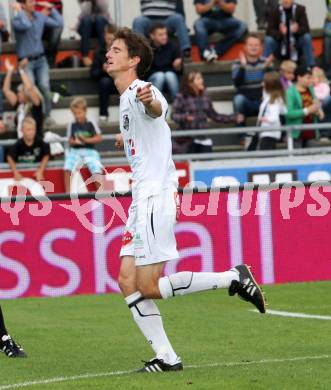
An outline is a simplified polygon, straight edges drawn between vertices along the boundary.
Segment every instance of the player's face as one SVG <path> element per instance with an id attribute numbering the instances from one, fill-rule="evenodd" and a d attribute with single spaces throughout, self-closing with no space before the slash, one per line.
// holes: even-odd
<path id="1" fill-rule="evenodd" d="M 74 107 L 76 108 L 72 108 L 72 112 L 75 119 L 77 123 L 82 123 L 86 121 L 86 110 L 82 108 L 78 107 Z"/>
<path id="2" fill-rule="evenodd" d="M 130 65 L 131 60 L 128 54 L 128 50 L 124 41 L 120 39 L 116 39 L 112 44 L 109 50 L 106 55 L 107 61 L 106 60 L 107 68 L 107 72 L 113 76 L 119 73 L 124 72 L 129 70 L 131 66 Z"/>
<path id="3" fill-rule="evenodd" d="M 252 37 L 251 37 L 247 39 L 245 47 L 245 51 L 247 56 L 256 57 L 260 56 L 262 50 L 262 46 L 260 40 L 256 38 Z"/>
<path id="4" fill-rule="evenodd" d="M 156 29 L 151 35 L 151 38 L 155 46 L 161 46 L 167 44 L 168 40 L 168 36 L 167 29 L 165 28 L 158 28 L 160 29 Z"/>
<path id="5" fill-rule="evenodd" d="M 36 135 L 36 130 L 35 126 L 31 124 L 25 123 L 23 127 L 22 128 L 23 138 L 28 142 L 32 142 L 34 139 Z"/>

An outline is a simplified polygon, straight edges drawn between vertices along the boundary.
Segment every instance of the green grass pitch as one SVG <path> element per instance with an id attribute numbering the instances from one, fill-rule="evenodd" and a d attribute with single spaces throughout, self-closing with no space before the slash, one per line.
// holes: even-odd
<path id="1" fill-rule="evenodd" d="M 164 321 L 165 327 L 175 349 L 187 367 L 182 373 L 145 374 L 125 373 L 141 366 L 141 359 L 147 360 L 153 357 L 152 351 L 132 320 L 131 315 L 120 295 L 80 296 L 51 299 L 24 299 L 2 302 L 9 329 L 13 337 L 23 345 L 29 357 L 25 359 L 10 359 L 0 354 L 0 390 L 17 388 L 61 390 L 110 389 L 188 389 L 192 390 L 209 389 L 290 389 L 331 389 L 331 321 L 303 318 L 293 318 L 263 315 L 250 311 L 253 307 L 235 297 L 228 297 L 226 291 L 217 290 L 158 302 Z M 318 283 L 265 286 L 270 309 L 331 316 L 331 282 Z"/>

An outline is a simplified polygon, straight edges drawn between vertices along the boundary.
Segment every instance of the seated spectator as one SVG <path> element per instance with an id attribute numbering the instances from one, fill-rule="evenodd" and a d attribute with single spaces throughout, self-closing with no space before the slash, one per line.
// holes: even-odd
<path id="1" fill-rule="evenodd" d="M 217 60 L 218 56 L 224 54 L 237 42 L 244 36 L 247 31 L 247 27 L 246 23 L 233 17 L 235 11 L 237 6 L 237 0 L 194 0 L 195 8 L 200 17 L 194 24 L 196 40 L 202 58 L 208 62 Z M 223 33 L 224 37 L 217 43 L 215 48 L 208 45 L 208 35 L 215 32 Z"/>
<path id="2" fill-rule="evenodd" d="M 255 34 L 251 34 L 246 38 L 244 52 L 240 53 L 240 59 L 235 62 L 232 67 L 232 79 L 236 90 L 233 102 L 234 106 L 234 112 L 243 116 L 241 122 L 237 125 L 241 127 L 245 126 L 247 117 L 253 117 L 258 115 L 262 97 L 262 83 L 265 72 L 272 68 L 272 55 L 267 58 L 261 57 L 262 47 L 261 38 Z M 248 150 L 255 150 L 257 145 L 258 138 L 253 134 L 245 136 L 245 148 Z"/>
<path id="3" fill-rule="evenodd" d="M 178 125 L 180 130 L 200 129 L 204 129 L 208 128 L 208 118 L 218 123 L 232 123 L 236 121 L 236 115 L 227 115 L 216 112 L 205 88 L 203 76 L 200 72 L 191 71 L 183 76 L 180 91 L 173 103 L 171 117 L 174 122 Z M 212 152 L 212 147 L 213 143 L 211 138 L 201 135 L 193 138 L 189 137 L 173 138 L 173 153 L 207 153 Z"/>
<path id="4" fill-rule="evenodd" d="M 46 5 L 43 12 L 35 12 L 35 0 L 22 0 L 22 3 L 13 3 L 13 8 L 17 13 L 13 20 L 13 28 L 15 33 L 17 53 L 20 64 L 23 67 L 27 65 L 29 76 L 32 82 L 37 84 L 44 98 L 45 106 L 46 125 L 50 125 L 55 122 L 50 118 L 51 108 L 49 69 L 48 63 L 44 53 L 44 48 L 42 42 L 42 35 L 46 26 L 55 28 L 59 28 L 63 26 L 63 18 L 53 6 L 53 5 L 46 2 L 42 4 Z"/>
<path id="5" fill-rule="evenodd" d="M 270 10 L 271 9 L 277 6 L 279 2 L 279 0 L 253 0 L 255 13 L 256 15 L 256 22 L 258 30 L 265 30 L 268 17 Z"/>
<path id="6" fill-rule="evenodd" d="M 312 74 L 310 69 L 302 65 L 296 69 L 296 83 L 289 87 L 286 92 L 287 106 L 288 111 L 286 117 L 286 124 L 289 125 L 312 124 L 324 119 L 324 114 L 321 108 L 321 103 L 316 98 L 312 83 Z M 310 130 L 307 131 L 293 130 L 292 135 L 296 147 L 304 147 L 309 146 L 309 141 L 318 137 L 319 135 L 318 131 Z"/>
<path id="7" fill-rule="evenodd" d="M 177 0 L 140 0 L 141 13 L 142 15 L 135 18 L 133 22 L 133 31 L 139 33 L 143 34 L 147 37 L 149 37 L 151 26 L 156 23 L 163 23 L 171 34 L 175 33 L 178 39 L 181 50 L 185 58 L 190 58 L 191 54 L 191 45 L 186 24 L 183 15 L 176 12 Z"/>
<path id="8" fill-rule="evenodd" d="M 55 62 L 56 58 L 59 48 L 60 41 L 63 29 L 63 26 L 59 27 L 53 27 L 45 26 L 43 34 L 42 39 L 44 43 L 45 50 L 45 54 L 50 68 L 55 68 Z M 62 15 L 63 7 L 62 0 L 47 0 L 47 2 L 53 4 L 55 9 Z M 45 5 L 41 2 L 37 2 L 36 9 L 37 12 L 45 12 Z"/>
<path id="9" fill-rule="evenodd" d="M 281 4 L 270 12 L 265 40 L 264 56 L 268 56 L 273 53 L 277 58 L 286 59 L 290 59 L 295 62 L 298 62 L 300 55 L 304 55 L 305 65 L 312 68 L 315 64 L 312 43 L 312 39 L 305 7 L 294 2 L 294 0 L 281 0 Z"/>
<path id="10" fill-rule="evenodd" d="M 101 163 L 99 154 L 95 149 L 95 145 L 102 141 L 101 131 L 97 124 L 93 121 L 88 120 L 87 115 L 87 103 L 85 99 L 81 98 L 75 98 L 71 103 L 70 108 L 74 118 L 73 122 L 69 123 L 67 132 L 70 148 L 66 151 L 64 167 L 64 173 L 65 189 L 67 193 L 70 192 L 71 173 L 79 168 L 84 164 L 86 164 L 92 176 L 94 176 L 97 189 L 101 187 L 101 176 L 103 172 L 103 168 Z"/>
<path id="11" fill-rule="evenodd" d="M 166 27 L 162 24 L 158 23 L 152 26 L 150 36 L 152 49 L 153 47 L 154 55 L 153 62 L 149 71 L 149 76 L 148 80 L 163 93 L 166 88 L 174 99 L 177 94 L 179 89 L 179 73 L 182 69 L 183 60 L 182 59 L 180 49 L 176 43 L 169 41 Z"/>
<path id="12" fill-rule="evenodd" d="M 31 117 L 35 120 L 37 137 L 42 138 L 43 136 L 43 117 L 42 98 L 40 93 L 36 86 L 31 81 L 25 68 L 21 66 L 19 72 L 22 80 L 22 84 L 19 84 L 17 88 L 17 92 L 15 92 L 11 89 L 11 85 L 14 68 L 7 58 L 5 65 L 7 71 L 3 86 L 3 93 L 10 105 L 16 109 L 15 122 L 17 133 L 17 138 L 23 138 L 22 126 L 23 122 L 26 117 Z"/>
<path id="13" fill-rule="evenodd" d="M 97 37 L 100 48 L 105 46 L 104 33 L 106 25 L 110 23 L 111 19 L 109 11 L 109 1 L 105 0 L 78 0 L 81 8 L 81 13 L 79 16 L 78 28 L 78 32 L 81 37 L 81 51 L 83 64 L 88 67 L 92 65 L 92 61 L 89 57 L 89 41 L 91 37 Z"/>
<path id="14" fill-rule="evenodd" d="M 117 29 L 115 25 L 108 25 L 105 27 L 104 38 L 105 43 L 103 46 L 99 46 L 94 55 L 93 62 L 91 70 L 91 77 L 99 81 L 99 111 L 100 121 L 104 122 L 108 121 L 108 115 L 109 117 L 108 108 L 109 96 L 112 94 L 118 94 L 113 80 L 106 71 L 106 67 L 105 58 L 107 52 L 111 44 L 115 33 Z"/>
<path id="15" fill-rule="evenodd" d="M 282 123 L 280 118 L 284 117 L 287 111 L 286 107 L 284 90 L 280 80 L 280 76 L 278 72 L 269 72 L 264 75 L 263 84 L 263 100 L 260 107 L 257 123 L 257 125 L 267 129 L 259 134 L 259 141 L 258 150 L 271 150 L 276 149 L 276 144 L 281 138 L 281 130 L 277 131 L 268 131 L 269 128 L 281 127 Z"/>
<path id="16" fill-rule="evenodd" d="M 280 66 L 280 80 L 282 84 L 284 91 L 285 91 L 292 85 L 295 78 L 295 72 L 297 67 L 296 63 L 290 60 L 283 60 Z"/>
<path id="17" fill-rule="evenodd" d="M 324 122 L 329 123 L 331 122 L 331 105 L 330 86 L 325 74 L 323 70 L 318 67 L 314 67 L 312 73 L 314 90 L 316 98 L 321 102 L 323 110 L 325 114 Z M 325 141 L 326 139 L 331 137 L 331 130 L 320 130 L 321 137 L 321 141 Z"/>
<path id="18" fill-rule="evenodd" d="M 4 6 L 1 3 L 0 5 L 0 54 L 1 52 L 2 42 L 6 42 L 7 41 L 9 37 L 9 33 L 7 28 L 7 24 Z"/>
<path id="19" fill-rule="evenodd" d="M 327 75 L 330 79 L 331 75 L 331 0 L 326 0 L 327 12 L 324 25 L 324 47 L 323 54 L 324 64 L 327 74 Z"/>
<path id="20" fill-rule="evenodd" d="M 8 151 L 7 160 L 10 167 L 14 175 L 15 180 L 20 181 L 23 177 L 17 168 L 17 163 L 41 163 L 34 175 L 37 181 L 41 181 L 44 180 L 44 172 L 50 157 L 50 145 L 36 136 L 36 123 L 33 118 L 24 118 L 22 125 L 22 129 L 23 137 L 16 142 Z"/>

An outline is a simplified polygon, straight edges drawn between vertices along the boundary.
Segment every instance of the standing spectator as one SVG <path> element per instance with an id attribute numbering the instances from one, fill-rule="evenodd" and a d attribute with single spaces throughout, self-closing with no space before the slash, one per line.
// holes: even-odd
<path id="1" fill-rule="evenodd" d="M 155 23 L 163 23 L 171 34 L 176 32 L 180 47 L 185 58 L 190 58 L 191 54 L 191 45 L 185 20 L 182 14 L 176 12 L 177 8 L 177 0 L 140 0 L 141 13 L 142 15 L 135 18 L 133 22 L 133 31 L 149 37 L 151 27 Z"/>
<path id="2" fill-rule="evenodd" d="M 27 65 L 30 79 L 37 84 L 43 95 L 45 104 L 45 113 L 46 119 L 45 124 L 50 125 L 54 122 L 50 117 L 51 107 L 49 68 L 44 52 L 42 41 L 42 37 L 45 26 L 54 27 L 63 27 L 63 21 L 62 17 L 52 4 L 45 2 L 43 12 L 35 12 L 35 0 L 22 0 L 22 3 L 14 3 L 13 7 L 17 14 L 13 19 L 13 26 L 15 33 L 18 58 L 21 66 Z"/>
<path id="3" fill-rule="evenodd" d="M 101 176 L 103 172 L 103 168 L 101 163 L 99 154 L 95 149 L 95 145 L 102 141 L 101 131 L 97 124 L 93 121 L 89 121 L 87 117 L 87 103 L 85 99 L 81 98 L 76 98 L 71 103 L 70 108 L 74 117 L 74 121 L 68 124 L 67 136 L 69 140 L 70 149 L 66 153 L 65 157 L 64 172 L 65 192 L 70 193 L 71 173 L 81 166 L 82 164 L 86 164 L 90 172 L 95 178 L 95 183 L 98 189 L 101 185 Z"/>
<path id="4" fill-rule="evenodd" d="M 107 65 L 105 62 L 106 57 L 105 56 L 112 42 L 115 33 L 117 29 L 115 25 L 108 25 L 105 27 L 104 38 L 105 43 L 103 46 L 99 46 L 97 50 L 94 55 L 93 62 L 91 70 L 91 77 L 99 82 L 99 117 L 101 122 L 105 122 L 108 121 L 108 106 L 109 98 L 110 94 L 117 94 L 117 90 L 114 84 L 113 80 L 106 71 Z"/>
<path id="5" fill-rule="evenodd" d="M 16 94 L 11 88 L 11 85 L 14 68 L 7 58 L 5 65 L 7 71 L 4 82 L 3 88 L 3 92 L 7 100 L 12 107 L 15 107 L 16 111 L 15 121 L 17 132 L 17 138 L 23 138 L 22 128 L 23 120 L 27 117 L 33 117 L 36 123 L 36 132 L 38 137 L 42 139 L 43 133 L 43 119 L 42 98 L 40 93 L 36 86 L 31 81 L 25 68 L 25 67 L 20 66 L 19 71 L 23 84 L 18 85 Z"/>
<path id="6" fill-rule="evenodd" d="M 305 60 L 306 66 L 311 67 L 315 65 L 312 43 L 312 39 L 305 7 L 294 2 L 294 0 L 281 0 L 281 4 L 272 10 L 268 19 L 267 34 L 265 41 L 264 55 L 267 56 L 273 54 L 279 58 L 284 59 L 290 59 L 297 63 L 302 53 Z"/>
<path id="7" fill-rule="evenodd" d="M 280 80 L 280 76 L 278 72 L 269 72 L 264 75 L 263 84 L 264 88 L 263 93 L 263 100 L 260 107 L 257 124 L 267 130 L 259 133 L 259 143 L 258 148 L 261 150 L 272 150 L 276 148 L 276 144 L 281 138 L 281 130 L 277 131 L 271 131 L 267 128 L 274 127 L 281 127 L 282 124 L 281 119 L 282 115 L 284 117 L 287 111 L 285 101 L 285 93 L 282 84 Z"/>
<path id="8" fill-rule="evenodd" d="M 331 78 L 331 0 L 326 0 L 327 12 L 324 27 L 324 51 L 323 49 L 324 57 L 324 65 L 327 72 L 327 76 Z"/>
<path id="9" fill-rule="evenodd" d="M 78 31 L 81 36 L 81 51 L 83 64 L 88 67 L 92 65 L 92 60 L 88 57 L 89 51 L 89 42 L 90 38 L 94 36 L 97 37 L 99 43 L 99 47 L 105 47 L 104 34 L 106 25 L 110 23 L 111 19 L 109 11 L 109 1 L 105 0 L 78 0 L 81 8 L 81 13 L 79 16 Z"/>
<path id="10" fill-rule="evenodd" d="M 236 115 L 227 115 L 216 112 L 205 88 L 203 76 L 200 72 L 191 71 L 183 76 L 180 92 L 173 103 L 171 116 L 174 122 L 178 125 L 181 130 L 200 129 L 204 129 L 208 128 L 208 118 L 218 123 L 233 123 L 236 119 Z M 205 136 L 198 136 L 193 139 L 189 137 L 177 138 L 173 139 L 173 149 L 174 153 L 207 153 L 212 152 L 212 139 Z"/>
<path id="11" fill-rule="evenodd" d="M 266 22 L 267 22 L 270 10 L 277 6 L 279 2 L 279 0 L 253 0 L 256 17 L 256 21 L 257 27 L 260 30 L 264 30 L 266 27 Z"/>
<path id="12" fill-rule="evenodd" d="M 216 60 L 218 56 L 224 54 L 238 41 L 244 36 L 247 30 L 247 26 L 245 22 L 235 18 L 233 15 L 237 6 L 237 0 L 194 0 L 195 8 L 200 17 L 194 24 L 197 45 L 198 45 L 201 57 L 205 60 L 209 62 Z M 215 32 L 223 33 L 224 37 L 217 43 L 215 48 L 208 45 L 208 35 Z"/>
<path id="13" fill-rule="evenodd" d="M 23 177 L 17 168 L 17 163 L 40 163 L 39 166 L 34 175 L 37 181 L 41 181 L 44 180 L 44 172 L 50 157 L 50 145 L 36 136 L 36 123 L 33 118 L 24 118 L 22 125 L 22 129 L 23 137 L 16 142 L 9 150 L 7 157 L 8 163 L 14 175 L 15 180 L 20 181 Z"/>
<path id="14" fill-rule="evenodd" d="M 256 116 L 258 115 L 262 97 L 262 83 L 265 72 L 271 69 L 273 57 L 271 55 L 267 58 L 261 57 L 262 47 L 261 38 L 257 35 L 252 33 L 246 38 L 244 52 L 240 52 L 240 59 L 235 62 L 232 67 L 232 78 L 236 91 L 233 102 L 234 106 L 234 112 L 237 113 L 242 114 L 243 120 L 237 125 L 241 127 L 245 126 L 245 121 L 247 117 Z M 245 140 L 245 146 L 247 150 L 255 150 L 256 148 L 258 139 L 253 135 L 246 135 Z"/>
<path id="15" fill-rule="evenodd" d="M 295 72 L 297 67 L 296 63 L 290 60 L 283 60 L 280 66 L 280 80 L 282 84 L 284 91 L 285 91 L 292 85 L 295 78 Z"/>
<path id="16" fill-rule="evenodd" d="M 163 93 L 166 87 L 173 99 L 177 95 L 179 88 L 179 84 L 178 73 L 181 71 L 183 62 L 180 50 L 177 44 L 169 41 L 166 27 L 162 24 L 158 23 L 152 26 L 150 34 L 151 43 L 154 53 L 154 58 L 149 73 L 150 75 L 148 80 Z"/>
<path id="17" fill-rule="evenodd" d="M 44 32 L 42 38 L 43 42 L 44 40 L 45 54 L 50 68 L 54 68 L 57 54 L 58 53 L 60 41 L 63 29 L 63 27 L 53 27 L 45 26 Z M 62 15 L 63 7 L 62 0 L 47 0 L 47 2 L 53 4 L 54 8 Z M 45 7 L 42 2 L 37 2 L 36 11 L 40 12 L 44 11 Z"/>
<path id="18" fill-rule="evenodd" d="M 289 87 L 286 92 L 287 104 L 287 108 L 288 110 L 286 118 L 286 123 L 289 125 L 312 124 L 324 119 L 324 114 L 321 108 L 321 103 L 316 98 L 312 83 L 312 77 L 311 70 L 302 65 L 296 69 L 296 83 Z M 319 136 L 318 132 L 313 130 L 309 130 L 301 132 L 300 130 L 292 130 L 292 136 L 297 147 L 304 147 L 308 146 L 309 141 Z"/>

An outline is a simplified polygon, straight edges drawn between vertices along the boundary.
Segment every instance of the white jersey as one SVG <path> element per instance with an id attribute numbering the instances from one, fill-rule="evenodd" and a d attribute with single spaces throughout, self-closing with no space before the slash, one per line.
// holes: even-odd
<path id="1" fill-rule="evenodd" d="M 133 199 L 144 198 L 158 194 L 164 189 L 171 187 L 178 187 L 178 182 L 175 165 L 172 159 L 172 153 L 171 132 L 166 120 L 166 116 L 168 108 L 168 104 L 165 98 L 157 88 L 151 87 L 155 98 L 162 104 L 162 115 L 157 118 L 153 118 L 146 113 L 144 106 L 136 97 L 138 87 L 144 87 L 147 83 L 143 81 L 136 79 L 125 91 L 121 96 L 120 101 L 120 130 L 123 137 L 125 152 L 132 171 L 132 193 Z"/>

